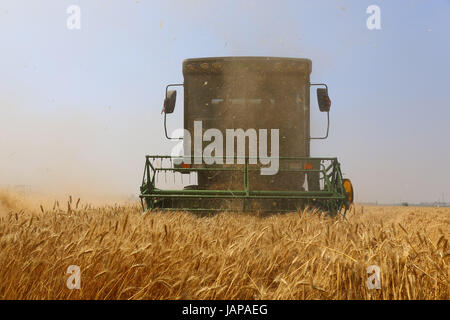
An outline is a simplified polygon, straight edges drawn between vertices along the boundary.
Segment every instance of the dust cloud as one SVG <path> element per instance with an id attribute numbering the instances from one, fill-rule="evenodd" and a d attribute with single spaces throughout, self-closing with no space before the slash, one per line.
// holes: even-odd
<path id="1" fill-rule="evenodd" d="M 67 199 L 69 195 L 89 201 L 99 201 L 108 202 L 126 199 L 137 199 L 142 168 L 143 168 L 146 145 L 142 144 L 141 150 L 128 143 L 130 134 L 125 134 L 127 121 L 126 117 L 107 110 L 97 110 L 93 112 L 82 108 L 78 109 L 62 107 L 58 110 L 47 110 L 37 107 L 30 107 L 14 103 L 1 107 L 0 127 L 4 133 L 0 139 L 0 189 L 21 193 L 28 197 L 39 195 L 42 199 L 47 198 L 51 201 L 58 199 Z M 137 121 L 136 131 L 140 130 L 140 125 Z M 10 206 L 10 201 L 4 201 Z"/>

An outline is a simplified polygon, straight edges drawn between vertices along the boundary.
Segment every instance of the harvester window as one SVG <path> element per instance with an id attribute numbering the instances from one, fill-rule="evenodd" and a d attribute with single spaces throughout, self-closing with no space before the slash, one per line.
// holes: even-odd
<path id="1" fill-rule="evenodd" d="M 224 99 L 212 99 L 211 102 L 213 105 L 222 104 L 224 101 Z"/>
<path id="2" fill-rule="evenodd" d="M 226 100 L 228 104 L 245 104 L 256 105 L 260 105 L 264 103 L 269 103 L 273 105 L 275 104 L 275 100 L 273 99 L 252 98 L 248 99 L 240 98 L 232 98 L 225 100 L 226 99 L 218 98 L 214 98 L 212 99 L 211 100 L 211 104 L 214 105 L 220 105 L 225 103 Z"/>

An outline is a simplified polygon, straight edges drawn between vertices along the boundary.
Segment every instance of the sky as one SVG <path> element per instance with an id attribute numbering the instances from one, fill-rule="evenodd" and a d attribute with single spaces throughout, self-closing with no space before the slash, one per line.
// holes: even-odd
<path id="1" fill-rule="evenodd" d="M 175 143 L 165 140 L 161 110 L 166 84 L 183 82 L 181 68 L 183 59 L 214 56 L 274 56 L 312 59 L 311 82 L 327 82 L 332 103 L 330 135 L 326 141 L 312 141 L 311 152 L 313 156 L 337 156 L 346 177 L 353 181 L 356 202 L 414 202 L 450 200 L 450 92 L 448 88 L 450 69 L 450 0 L 346 1 L 342 0 L 318 1 L 192 1 L 36 0 L 0 0 L 0 186 L 28 185 L 37 190 L 70 194 L 138 194 L 146 154 L 168 154 Z M 311 136 L 321 135 L 326 130 L 326 117 L 319 112 L 315 99 L 311 99 Z M 381 14 L 381 30 L 368 30 L 366 21 L 370 15 L 365 12 L 369 5 L 379 5 Z M 67 7 L 77 5 L 80 9 L 80 29 L 69 30 Z M 168 119 L 170 129 L 182 127 L 182 99 L 178 99 L 175 111 Z"/>

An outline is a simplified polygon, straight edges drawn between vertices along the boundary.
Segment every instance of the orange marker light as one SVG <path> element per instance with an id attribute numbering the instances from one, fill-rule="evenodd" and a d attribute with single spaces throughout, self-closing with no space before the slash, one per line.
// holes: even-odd
<path id="1" fill-rule="evenodd" d="M 313 165 L 310 163 L 304 163 L 304 169 L 307 170 L 312 170 L 313 169 Z"/>

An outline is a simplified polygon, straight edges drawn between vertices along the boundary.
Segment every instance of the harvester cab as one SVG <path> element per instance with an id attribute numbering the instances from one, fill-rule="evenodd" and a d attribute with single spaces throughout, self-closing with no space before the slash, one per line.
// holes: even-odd
<path id="1" fill-rule="evenodd" d="M 183 60 L 184 83 L 167 85 L 163 108 L 165 137 L 178 142 L 171 155 L 147 155 L 146 159 L 140 197 L 144 210 L 171 210 L 209 213 L 227 211 L 288 212 L 308 207 L 315 207 L 333 216 L 339 213 L 345 214 L 353 201 L 353 188 L 349 178 L 344 180 L 337 157 L 310 157 L 310 141 L 316 139 L 324 139 L 328 137 L 330 122 L 329 114 L 331 105 L 327 84 L 309 82 L 313 63 L 308 59 L 278 58 L 272 57 L 227 57 L 223 58 L 200 58 Z M 310 87 L 317 87 L 317 99 L 320 111 L 327 113 L 327 133 L 321 137 L 310 137 Z M 182 136 L 169 136 L 167 130 L 167 115 L 174 112 L 177 95 L 176 87 L 184 92 L 184 126 Z M 161 188 L 158 184 L 158 178 L 167 181 L 167 175 L 172 175 L 175 182 L 177 177 L 179 182 L 169 188 Z"/>

